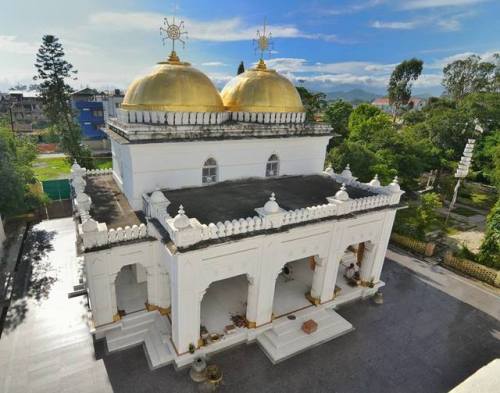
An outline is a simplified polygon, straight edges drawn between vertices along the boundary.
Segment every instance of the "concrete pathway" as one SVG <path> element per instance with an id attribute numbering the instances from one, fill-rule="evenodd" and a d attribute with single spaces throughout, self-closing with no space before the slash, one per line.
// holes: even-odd
<path id="1" fill-rule="evenodd" d="M 423 261 L 409 255 L 401 254 L 389 249 L 386 255 L 387 258 L 415 272 L 420 279 L 430 285 L 464 302 L 500 320 L 500 291 L 493 288 L 486 288 L 472 280 L 461 276 L 453 272 L 438 265 L 434 265 Z"/>
<path id="2" fill-rule="evenodd" d="M 30 232 L 15 282 L 13 300 L 5 321 L 3 334 L 0 340 L 0 392 L 5 393 L 56 392 L 60 393 L 69 392 L 73 393 L 108 392 L 112 391 L 103 362 L 95 357 L 93 342 L 86 323 L 86 311 L 83 297 L 68 299 L 67 294 L 77 282 L 79 268 L 75 250 L 75 227 L 72 218 L 45 221 L 33 228 Z"/>

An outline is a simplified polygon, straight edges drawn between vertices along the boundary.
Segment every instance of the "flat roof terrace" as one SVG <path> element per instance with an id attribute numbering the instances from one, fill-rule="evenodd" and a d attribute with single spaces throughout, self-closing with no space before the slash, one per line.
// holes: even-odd
<path id="1" fill-rule="evenodd" d="M 204 186 L 171 190 L 163 190 L 164 195 L 171 203 L 168 208 L 168 213 L 172 216 L 176 215 L 180 204 L 182 204 L 188 216 L 197 219 L 204 224 L 222 222 L 230 220 L 256 216 L 255 208 L 263 207 L 273 192 L 280 207 L 286 210 L 293 210 L 328 203 L 326 197 L 333 197 L 342 185 L 327 175 L 320 174 L 318 175 L 294 176 L 285 176 L 273 178 L 254 178 L 222 182 Z M 372 196 L 377 194 L 357 188 L 346 186 L 350 198 L 354 199 Z"/>
<path id="2" fill-rule="evenodd" d="M 85 192 L 89 195 L 92 200 L 92 204 L 90 214 L 93 219 L 99 222 L 107 223 L 108 229 L 128 226 L 139 225 L 144 222 L 141 212 L 134 211 L 121 191 L 118 187 L 111 174 L 107 175 L 93 175 L 86 177 L 86 183 Z"/>

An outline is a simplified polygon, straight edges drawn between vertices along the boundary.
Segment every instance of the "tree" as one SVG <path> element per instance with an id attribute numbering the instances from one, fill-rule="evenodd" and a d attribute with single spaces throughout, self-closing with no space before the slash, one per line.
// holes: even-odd
<path id="1" fill-rule="evenodd" d="M 9 216 L 38 206 L 43 200 L 42 194 L 36 191 L 34 187 L 35 180 L 32 168 L 32 164 L 36 157 L 36 149 L 34 145 L 29 139 L 23 138 L 16 138 L 8 128 L 6 119 L 0 119 L 0 214 L 4 216 Z"/>
<path id="2" fill-rule="evenodd" d="M 478 257 L 479 262 L 487 266 L 493 267 L 500 270 L 500 198 L 499 198 L 487 217 L 486 231 L 484 240 L 481 245 Z"/>
<path id="3" fill-rule="evenodd" d="M 399 115 L 401 108 L 407 105 L 411 97 L 412 87 L 412 81 L 417 80 L 421 74 L 423 69 L 423 61 L 412 57 L 412 59 L 403 61 L 403 62 L 396 66 L 391 75 L 388 87 L 388 92 L 389 102 L 394 108 L 394 120 L 398 114 Z"/>
<path id="4" fill-rule="evenodd" d="M 238 67 L 237 71 L 237 75 L 241 74 L 245 72 L 245 69 L 243 61 L 241 61 Z"/>
<path id="5" fill-rule="evenodd" d="M 45 35 L 42 39 L 42 43 L 38 51 L 35 66 L 37 70 L 37 75 L 33 78 L 39 82 L 39 89 L 45 114 L 52 125 L 58 132 L 61 138 L 61 145 L 71 162 L 75 160 L 85 167 L 92 168 L 93 165 L 89 149 L 81 143 L 81 136 L 79 128 L 73 119 L 73 114 L 70 102 L 70 96 L 72 89 L 66 82 L 67 79 L 74 79 L 77 72 L 69 62 L 65 60 L 63 47 L 58 38 L 52 35 Z"/>
<path id="6" fill-rule="evenodd" d="M 315 117 L 319 112 L 323 110 L 326 105 L 326 95 L 323 93 L 313 93 L 303 87 L 296 87 L 301 99 L 306 112 L 306 121 L 315 121 Z"/>
<path id="7" fill-rule="evenodd" d="M 461 100 L 467 95 L 471 93 L 491 91 L 499 91 L 500 83 L 500 55 L 496 53 L 493 57 L 493 62 L 482 62 L 480 57 L 476 55 L 472 55 L 464 59 L 457 60 L 445 66 L 443 70 L 443 79 L 442 83 L 447 94 L 454 100 Z"/>
<path id="8" fill-rule="evenodd" d="M 390 117 L 377 108 L 369 104 L 362 104 L 353 110 L 349 118 L 349 131 L 348 136 L 341 145 L 330 150 L 328 160 L 336 171 L 340 171 L 349 163 L 354 174 L 363 182 L 370 181 L 376 173 L 384 184 L 388 184 L 394 176 L 398 175 L 403 188 L 409 191 L 417 187 L 417 179 L 423 171 L 429 169 L 432 162 L 432 147 L 428 141 L 415 138 L 414 134 L 404 131 L 396 131 L 393 126 Z"/>
<path id="9" fill-rule="evenodd" d="M 344 137 L 347 137 L 349 129 L 348 126 L 349 122 L 349 118 L 353 110 L 353 106 L 348 102 L 344 101 L 341 99 L 335 101 L 328 106 L 325 112 L 325 119 L 332 127 L 334 131 Z"/>

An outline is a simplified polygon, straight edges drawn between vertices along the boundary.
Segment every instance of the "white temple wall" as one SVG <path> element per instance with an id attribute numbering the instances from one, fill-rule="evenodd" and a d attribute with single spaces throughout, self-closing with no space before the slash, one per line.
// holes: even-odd
<path id="1" fill-rule="evenodd" d="M 98 251 L 84 253 L 84 260 L 88 291 L 95 326 L 100 326 L 113 322 L 117 313 L 115 281 L 118 274 L 123 267 L 129 265 L 140 264 L 145 271 L 146 276 L 142 278 L 147 280 L 148 298 L 148 303 L 163 308 L 170 308 L 170 284 L 165 262 L 160 253 L 159 249 L 160 241 L 147 241 L 121 245 Z"/>
<path id="2" fill-rule="evenodd" d="M 158 188 L 176 188 L 202 185 L 202 168 L 205 161 L 212 156 L 218 163 L 218 181 L 252 177 L 264 177 L 268 159 L 273 154 L 278 155 L 280 162 L 280 175 L 295 175 L 319 173 L 323 170 L 326 146 L 330 138 L 328 135 L 319 137 L 302 137 L 209 141 L 129 144 L 120 145 L 114 140 L 112 144 L 114 161 L 118 167 L 115 171 L 115 176 L 120 178 L 119 182 L 123 181 L 123 191 L 134 209 L 142 208 L 141 196 L 145 192 L 151 192 Z"/>
<path id="3" fill-rule="evenodd" d="M 365 261 L 365 266 L 368 270 L 368 280 L 379 281 L 382 266 L 395 212 L 393 209 L 363 214 L 355 218 L 336 221 L 329 221 L 297 227 L 285 232 L 255 236 L 174 255 L 172 267 L 175 272 L 172 277 L 172 338 L 179 354 L 188 351 L 190 344 L 197 345 L 199 337 L 201 301 L 210 284 L 215 281 L 246 274 L 249 281 L 249 293 L 247 301 L 247 320 L 255 326 L 261 326 L 271 321 L 272 310 L 276 279 L 282 268 L 288 262 L 314 255 L 316 263 L 313 278 L 312 296 L 322 303 L 332 300 L 340 259 L 349 245 L 361 242 L 370 242 L 376 251 L 373 256 Z"/>

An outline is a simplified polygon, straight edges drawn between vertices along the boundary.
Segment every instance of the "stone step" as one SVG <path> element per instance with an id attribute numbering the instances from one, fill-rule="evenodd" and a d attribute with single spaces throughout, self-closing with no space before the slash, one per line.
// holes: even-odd
<path id="1" fill-rule="evenodd" d="M 164 343 L 160 334 L 156 329 L 151 329 L 145 334 L 144 344 L 146 351 L 145 351 L 149 362 L 150 368 L 153 369 L 166 365 L 172 362 L 174 357 L 168 346 Z"/>
<path id="2" fill-rule="evenodd" d="M 289 329 L 278 334 L 272 329 L 267 333 L 268 337 L 273 343 L 278 349 L 278 347 L 292 344 L 294 341 L 302 339 L 302 335 L 297 335 L 297 331 L 302 332 L 302 325 L 306 320 L 295 323 L 290 325 Z M 318 328 L 317 332 L 330 329 L 335 329 L 336 325 L 344 323 L 334 318 L 330 318 L 326 317 L 321 319 L 316 318 L 309 318 L 318 323 Z"/>
<path id="3" fill-rule="evenodd" d="M 136 331 L 127 333 L 120 336 L 117 336 L 111 339 L 106 339 L 108 351 L 111 352 L 128 348 L 139 344 L 143 342 L 147 329 L 144 329 Z"/>
<path id="4" fill-rule="evenodd" d="M 318 330 L 311 334 L 307 334 L 301 330 L 303 321 L 289 321 L 289 330 L 285 330 L 281 323 L 282 334 L 279 335 L 273 332 L 274 328 L 267 331 L 257 337 L 257 342 L 266 354 L 272 363 L 277 363 L 305 350 L 330 340 L 347 333 L 353 330 L 352 325 L 334 311 L 330 309 L 323 309 L 318 312 L 310 312 L 309 316 L 315 315 L 315 318 L 308 318 L 304 320 L 313 319 L 318 323 Z M 306 315 L 302 315 L 300 319 L 308 317 Z"/>
<path id="5" fill-rule="evenodd" d="M 163 316 L 158 311 L 139 313 L 124 317 L 119 328 L 108 332 L 105 335 L 109 352 L 128 348 L 143 343 L 145 352 L 151 369 L 157 368 L 170 363 L 174 358 L 174 352 L 169 344 L 170 338 L 170 327 L 167 318 Z"/>

